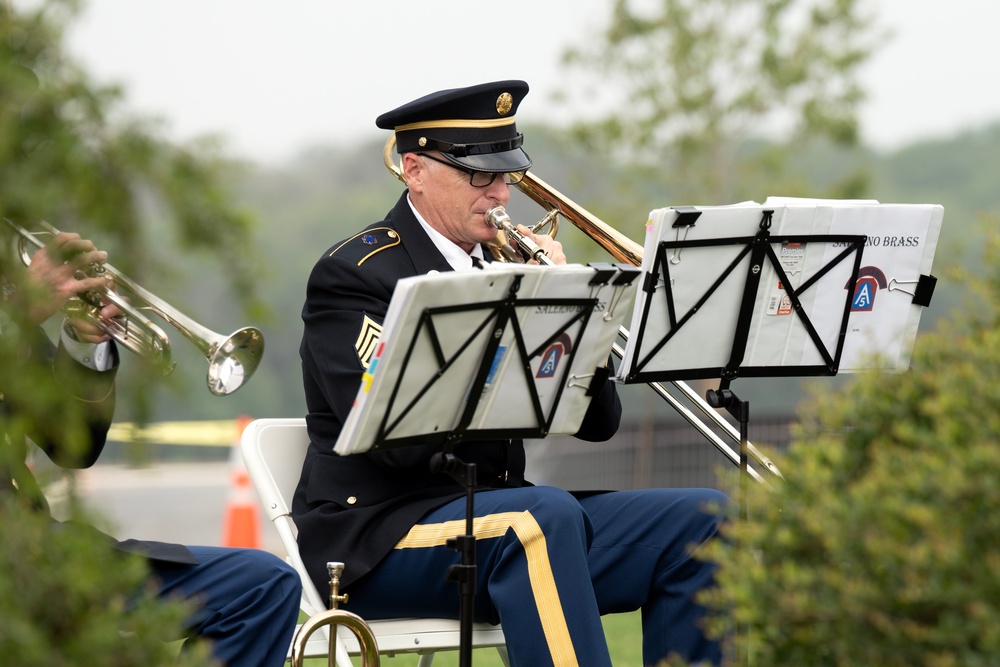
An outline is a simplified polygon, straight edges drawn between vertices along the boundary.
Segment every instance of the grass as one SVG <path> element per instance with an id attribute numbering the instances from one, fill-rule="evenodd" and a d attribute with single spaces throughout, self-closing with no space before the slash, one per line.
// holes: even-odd
<path id="1" fill-rule="evenodd" d="M 642 667 L 641 642 L 641 623 L 639 611 L 625 614 L 616 614 L 604 616 L 602 620 L 613 663 L 616 667 Z M 473 664 L 477 667 L 504 667 L 495 649 L 484 648 L 473 650 Z M 379 663 L 384 667 L 417 667 L 419 656 L 412 654 L 398 654 L 392 657 L 383 655 Z M 433 667 L 458 667 L 458 651 L 447 651 L 436 655 Z M 305 667 L 325 667 L 326 663 L 325 659 L 311 659 L 305 661 Z M 354 665 L 360 665 L 360 659 L 354 657 Z"/>

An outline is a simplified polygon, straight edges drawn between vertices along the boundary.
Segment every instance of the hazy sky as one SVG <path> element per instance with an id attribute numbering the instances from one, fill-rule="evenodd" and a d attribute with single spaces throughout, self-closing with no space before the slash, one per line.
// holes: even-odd
<path id="1" fill-rule="evenodd" d="M 507 0 L 501 4 L 464 0 L 283 0 L 87 0 L 83 15 L 70 34 L 70 48 L 100 81 L 124 83 L 130 109 L 166 118 L 176 139 L 209 132 L 225 134 L 234 153 L 268 163 L 288 159 L 310 144 L 356 141 L 385 135 L 373 126 L 376 115 L 430 91 L 498 79 L 517 78 L 528 81 L 532 89 L 518 117 L 551 121 L 549 99 L 563 84 L 558 57 L 567 45 L 591 38 L 606 16 L 610 0 Z M 887 149 L 919 137 L 947 135 L 960 128 L 1000 118 L 1000 91 L 995 70 L 1000 59 L 1000 3 L 995 0 L 868 0 L 867 4 L 895 34 L 874 59 L 864 77 L 870 97 L 861 114 L 867 143 Z"/>

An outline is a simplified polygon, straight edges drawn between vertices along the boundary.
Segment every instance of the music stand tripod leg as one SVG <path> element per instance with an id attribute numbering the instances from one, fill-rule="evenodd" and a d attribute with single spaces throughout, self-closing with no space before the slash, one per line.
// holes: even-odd
<path id="1" fill-rule="evenodd" d="M 466 517 L 465 534 L 446 540 L 446 547 L 457 551 L 461 554 L 460 564 L 450 566 L 446 573 L 446 580 L 458 583 L 460 599 L 459 621 L 460 625 L 459 667 L 472 667 L 472 626 L 474 618 L 474 605 L 476 590 L 476 560 L 474 526 L 474 493 L 476 481 L 476 464 L 463 462 L 451 453 L 443 452 L 433 455 L 430 468 L 434 472 L 444 472 L 463 485 L 466 491 Z"/>
<path id="2" fill-rule="evenodd" d="M 707 390 L 706 395 L 707 401 L 712 408 L 725 408 L 740 424 L 739 468 L 740 472 L 740 495 L 739 502 L 741 519 L 745 520 L 747 516 L 746 485 L 748 474 L 748 443 L 749 401 L 740 400 L 729 388 L 721 388 L 717 390 Z"/>
<path id="3" fill-rule="evenodd" d="M 710 406 L 716 408 L 724 408 L 736 419 L 740 422 L 740 443 L 739 452 L 740 464 L 739 497 L 738 501 L 739 505 L 740 521 L 746 521 L 748 517 L 747 486 L 748 474 L 748 443 L 749 401 L 740 400 L 727 386 L 727 382 L 723 379 L 719 390 L 709 390 L 706 394 L 706 399 Z M 736 635 L 736 664 L 749 664 L 749 648 L 743 645 L 743 656 L 740 655 L 741 647 L 748 639 L 748 634 L 737 625 L 735 629 Z"/>

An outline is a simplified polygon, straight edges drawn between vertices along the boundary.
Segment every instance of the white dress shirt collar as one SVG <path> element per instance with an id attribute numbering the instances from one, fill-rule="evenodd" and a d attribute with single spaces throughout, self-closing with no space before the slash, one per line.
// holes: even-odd
<path id="1" fill-rule="evenodd" d="M 425 221 L 407 196 L 407 201 L 416 218 L 436 247 L 442 254 L 451 267 L 456 271 L 469 269 L 473 268 L 472 256 L 478 257 L 480 261 L 484 259 L 481 244 L 476 244 L 473 248 L 471 255 L 432 227 Z"/>

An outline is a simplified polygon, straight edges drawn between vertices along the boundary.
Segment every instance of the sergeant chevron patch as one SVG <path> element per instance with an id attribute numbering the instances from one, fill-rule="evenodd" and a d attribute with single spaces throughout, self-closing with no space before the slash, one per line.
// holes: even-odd
<path id="1" fill-rule="evenodd" d="M 368 369 L 370 362 L 382 332 L 382 326 L 377 322 L 365 314 L 358 336 L 355 343 L 355 348 L 361 367 L 366 370 Z"/>

